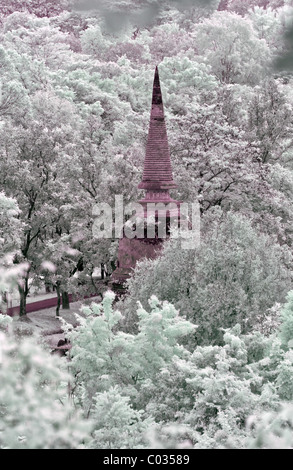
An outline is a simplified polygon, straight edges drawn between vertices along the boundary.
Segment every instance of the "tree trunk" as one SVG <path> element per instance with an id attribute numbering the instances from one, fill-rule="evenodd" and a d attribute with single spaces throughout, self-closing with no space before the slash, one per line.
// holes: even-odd
<path id="1" fill-rule="evenodd" d="M 114 261 L 112 259 L 110 263 L 112 272 L 114 272 L 116 268 L 116 265 Z"/>
<path id="2" fill-rule="evenodd" d="M 110 272 L 108 270 L 108 264 L 105 264 L 105 274 L 107 279 L 110 275 Z"/>
<path id="3" fill-rule="evenodd" d="M 60 285 L 60 281 L 57 281 L 55 288 L 56 288 L 57 296 L 57 303 L 56 312 L 56 316 L 59 316 L 59 314 L 61 303 L 61 296 Z"/>
<path id="4" fill-rule="evenodd" d="M 20 306 L 19 315 L 22 316 L 26 315 L 26 303 L 28 291 L 27 290 L 25 286 L 23 289 L 23 287 L 19 285 L 18 287 L 20 298 Z"/>
<path id="5" fill-rule="evenodd" d="M 51 291 L 51 287 L 52 287 L 50 283 L 46 283 L 45 281 L 45 289 L 46 293 L 50 293 Z"/>
<path id="6" fill-rule="evenodd" d="M 104 280 L 105 276 L 105 268 L 104 263 L 101 263 L 101 279 Z"/>
<path id="7" fill-rule="evenodd" d="M 62 292 L 62 308 L 65 309 L 70 309 L 70 305 L 68 292 Z"/>
<path id="8" fill-rule="evenodd" d="M 6 291 L 1 294 L 2 300 L 2 304 L 3 304 L 1 308 L 2 308 L 3 313 L 6 313 L 9 306 L 8 305 L 8 300 L 7 293 Z"/>

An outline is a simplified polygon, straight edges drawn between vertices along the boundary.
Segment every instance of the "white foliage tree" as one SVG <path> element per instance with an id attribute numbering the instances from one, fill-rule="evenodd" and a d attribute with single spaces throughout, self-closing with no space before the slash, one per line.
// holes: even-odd
<path id="1" fill-rule="evenodd" d="M 1 449 L 71 449 L 82 447 L 89 434 L 90 424 L 84 421 L 74 410 L 68 398 L 67 387 L 71 379 L 66 370 L 66 363 L 56 356 L 52 356 L 38 343 L 36 338 L 17 339 L 10 335 L 0 332 L 0 445 Z M 5 323 L 5 318 L 2 318 L 1 323 Z"/>

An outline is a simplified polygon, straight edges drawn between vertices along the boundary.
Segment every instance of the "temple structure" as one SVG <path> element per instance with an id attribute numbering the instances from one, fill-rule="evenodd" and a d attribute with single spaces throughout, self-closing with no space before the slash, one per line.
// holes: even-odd
<path id="1" fill-rule="evenodd" d="M 153 85 L 153 89 L 151 111 L 148 136 L 142 181 L 138 186 L 139 189 L 143 189 L 147 191 L 146 200 L 154 197 L 158 200 L 162 200 L 169 199 L 169 189 L 178 188 L 173 180 L 171 162 L 164 113 L 164 109 L 162 96 L 159 77 L 158 68 L 156 67 Z"/>
<path id="2" fill-rule="evenodd" d="M 169 191 L 178 187 L 173 179 L 170 155 L 164 113 L 164 109 L 159 77 L 158 67 L 156 67 L 154 76 L 151 111 L 143 173 L 141 181 L 137 188 L 145 190 L 145 197 L 138 201 L 142 209 L 140 213 L 136 213 L 135 220 L 131 221 L 135 230 L 139 224 L 144 226 L 143 236 L 135 236 L 131 239 L 123 230 L 123 235 L 119 242 L 117 266 L 116 270 L 112 273 L 112 284 L 115 290 L 123 289 L 123 285 L 130 275 L 138 260 L 145 258 L 155 258 L 159 253 L 166 237 L 160 236 L 159 224 L 166 224 L 166 236 L 168 236 L 168 232 L 170 225 L 170 221 L 180 221 L 180 202 L 171 198 Z M 150 227 L 149 220 L 152 220 L 153 226 L 148 232 L 147 226 Z"/>

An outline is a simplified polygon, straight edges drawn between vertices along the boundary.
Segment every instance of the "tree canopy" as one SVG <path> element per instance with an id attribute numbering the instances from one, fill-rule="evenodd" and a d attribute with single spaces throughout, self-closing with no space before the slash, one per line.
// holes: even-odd
<path id="1" fill-rule="evenodd" d="M 63 293 L 90 294 L 97 291 L 96 270 L 110 274 L 116 265 L 118 240 L 114 238 L 99 240 L 93 236 L 93 208 L 97 202 L 114 205 L 116 195 L 122 196 L 125 204 L 138 201 L 142 194 L 137 188 L 143 169 L 155 65 L 159 68 L 174 179 L 179 187 L 170 194 L 177 200 L 200 204 L 200 244 L 187 251 L 172 236 L 156 259 L 139 261 L 129 280 L 127 296 L 115 304 L 112 293 L 107 293 L 101 303 L 84 308 L 76 330 L 64 325 L 72 344 L 68 376 L 64 362 L 47 361 L 49 353 L 38 342 L 16 338 L 10 329 L 14 321 L 2 314 L 0 356 L 6 359 L 0 367 L 0 447 L 41 448 L 72 448 L 79 445 L 91 448 L 171 447 L 212 448 L 262 448 L 284 446 L 292 449 L 292 380 L 293 112 L 292 48 L 293 0 L 133 0 L 75 1 L 11 0 L 0 5 L 0 277 L 1 311 L 5 313 L 5 291 L 19 289 L 22 316 L 26 316 L 26 300 L 32 286 L 38 287 L 44 281 Z M 66 381 L 70 384 L 69 399 L 63 386 Z"/>

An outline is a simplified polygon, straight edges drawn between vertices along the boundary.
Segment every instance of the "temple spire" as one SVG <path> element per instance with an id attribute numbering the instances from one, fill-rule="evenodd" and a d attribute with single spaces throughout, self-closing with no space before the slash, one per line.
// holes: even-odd
<path id="1" fill-rule="evenodd" d="M 142 181 L 138 186 L 139 189 L 151 190 L 156 191 L 172 189 L 178 187 L 173 180 L 171 162 L 164 113 L 164 109 L 162 96 L 159 77 L 158 67 L 156 67 L 155 72 L 153 86 L 152 102 L 149 127 L 148 136 Z"/>
<path id="2" fill-rule="evenodd" d="M 159 77 L 158 68 L 156 67 L 154 78 L 150 120 L 143 175 L 142 180 L 138 187 L 146 192 L 143 199 L 139 201 L 140 207 L 136 212 L 126 223 L 123 228 L 123 235 L 119 241 L 117 267 L 112 274 L 111 281 L 114 290 L 118 295 L 126 293 L 125 281 L 131 276 L 138 260 L 145 258 L 152 259 L 157 258 L 163 247 L 165 238 L 169 237 L 171 226 L 179 227 L 181 219 L 180 206 L 182 201 L 176 201 L 170 197 L 169 190 L 177 187 L 173 180 L 170 156 L 165 122 L 162 96 Z M 134 228 L 129 237 L 129 223 Z"/>

